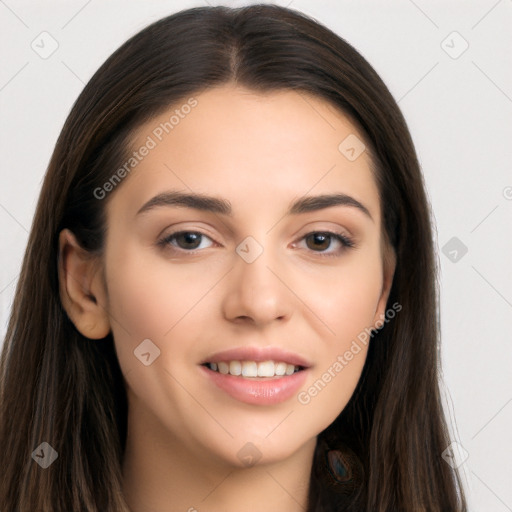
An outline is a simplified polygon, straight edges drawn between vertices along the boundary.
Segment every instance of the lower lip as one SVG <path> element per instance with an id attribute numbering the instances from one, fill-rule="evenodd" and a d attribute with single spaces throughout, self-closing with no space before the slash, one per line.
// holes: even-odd
<path id="1" fill-rule="evenodd" d="M 271 405 L 283 402 L 295 395 L 303 384 L 306 378 L 307 369 L 302 370 L 288 376 L 269 378 L 265 378 L 265 380 L 258 380 L 225 374 L 213 371 L 204 366 L 200 366 L 201 370 L 212 380 L 215 385 L 235 399 L 241 402 L 254 405 Z"/>

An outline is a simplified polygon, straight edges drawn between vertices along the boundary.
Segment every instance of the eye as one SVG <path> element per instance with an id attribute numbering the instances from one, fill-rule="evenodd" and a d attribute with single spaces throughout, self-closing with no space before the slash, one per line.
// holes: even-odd
<path id="1" fill-rule="evenodd" d="M 346 249 L 354 247 L 354 242 L 344 234 L 330 231 L 317 231 L 306 234 L 300 241 L 305 240 L 307 248 L 317 253 L 321 256 L 329 257 L 338 256 Z M 205 246 L 202 242 L 209 240 L 213 242 L 212 239 L 203 233 L 195 231 L 189 231 L 183 230 L 168 234 L 165 237 L 158 241 L 158 245 L 166 247 L 170 246 L 179 250 L 187 252 L 192 252 L 196 250 L 208 248 L 212 246 L 211 244 Z M 333 250 L 327 250 L 332 248 L 333 240 L 338 247 Z"/>
<path id="2" fill-rule="evenodd" d="M 354 242 L 344 234 L 330 231 L 319 231 L 306 234 L 301 240 L 305 240 L 307 248 L 311 249 L 314 252 L 318 252 L 322 256 L 337 256 L 346 249 L 354 247 Z M 334 241 L 338 248 L 330 251 L 326 251 L 331 248 Z"/>
<path id="3" fill-rule="evenodd" d="M 200 232 L 192 231 L 176 231 L 178 232 L 171 233 L 167 235 L 162 239 L 158 241 L 158 245 L 165 246 L 171 245 L 172 246 L 182 250 L 189 251 L 199 249 L 203 249 L 209 247 L 202 244 L 203 240 L 206 239 L 210 240 L 212 239 Z"/>

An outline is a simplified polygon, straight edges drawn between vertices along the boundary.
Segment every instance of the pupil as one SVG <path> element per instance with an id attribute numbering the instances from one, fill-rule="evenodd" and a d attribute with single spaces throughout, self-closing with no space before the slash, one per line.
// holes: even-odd
<path id="1" fill-rule="evenodd" d="M 327 249 L 329 246 L 330 239 L 330 235 L 328 235 L 320 233 L 316 233 L 311 236 L 314 238 L 315 244 L 312 248 L 315 249 Z"/>
<path id="2" fill-rule="evenodd" d="M 200 239 L 200 235 L 196 233 L 189 232 L 185 232 L 179 235 L 178 234 L 178 238 L 185 241 L 185 245 L 189 244 L 193 244 L 195 246 L 191 247 L 189 246 L 186 248 L 195 248 L 199 246 L 199 243 L 197 243 Z"/>

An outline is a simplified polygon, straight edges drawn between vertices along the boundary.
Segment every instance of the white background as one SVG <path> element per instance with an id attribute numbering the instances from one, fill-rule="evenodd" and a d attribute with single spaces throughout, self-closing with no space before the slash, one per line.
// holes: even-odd
<path id="1" fill-rule="evenodd" d="M 512 68 L 509 56 L 512 49 L 512 0 L 458 1 L 394 0 L 386 3 L 377 1 L 283 0 L 278 4 L 300 10 L 328 26 L 362 53 L 385 81 L 404 113 L 417 148 L 435 216 L 441 269 L 443 360 L 446 409 L 453 426 L 452 436 L 469 455 L 462 466 L 469 490 L 471 511 L 492 512 L 512 511 L 512 341 L 510 331 L 512 323 Z M 78 0 L 35 2 L 16 0 L 0 0 L 0 227 L 0 341 L 4 337 L 11 303 L 43 175 L 57 138 L 73 102 L 101 63 L 131 35 L 159 18 L 188 7 L 221 4 L 215 1 L 118 1 Z M 60 46 L 49 58 L 43 60 L 31 47 L 43 31 L 50 33 Z M 454 262 L 440 250 L 454 236 L 468 248 L 468 252 Z M 250 2 L 224 2 L 235 8 Z M 466 43 L 470 46 L 459 56 Z"/>

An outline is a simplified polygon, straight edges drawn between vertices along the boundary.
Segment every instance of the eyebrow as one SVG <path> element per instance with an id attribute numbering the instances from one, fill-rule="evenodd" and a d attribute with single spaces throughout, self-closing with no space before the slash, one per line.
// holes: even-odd
<path id="1" fill-rule="evenodd" d="M 185 207 L 232 217 L 233 211 L 231 203 L 227 200 L 217 197 L 194 193 L 184 193 L 176 191 L 170 191 L 156 195 L 148 201 L 138 210 L 137 215 L 147 212 L 158 207 Z M 320 210 L 335 206 L 346 206 L 355 208 L 361 211 L 373 221 L 373 219 L 368 209 L 360 202 L 351 196 L 340 193 L 303 197 L 291 203 L 287 215 L 296 215 Z"/>

